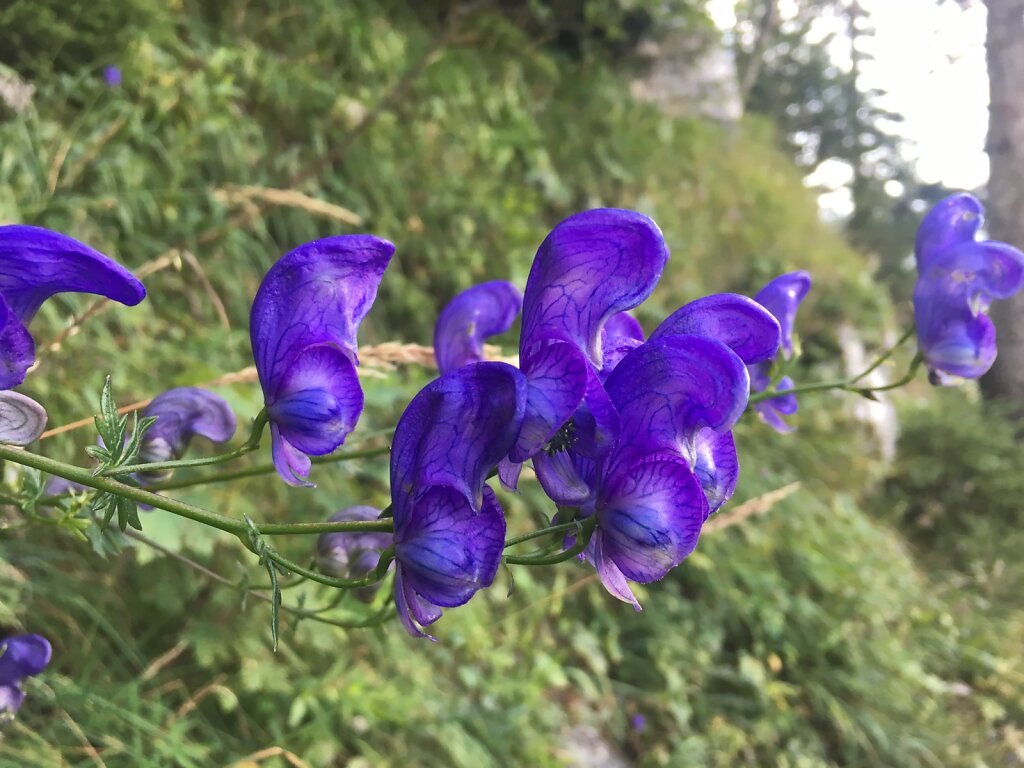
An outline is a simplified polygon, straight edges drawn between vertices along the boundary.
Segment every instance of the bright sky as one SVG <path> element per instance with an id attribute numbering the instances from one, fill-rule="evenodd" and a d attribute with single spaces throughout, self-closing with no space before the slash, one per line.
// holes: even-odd
<path id="1" fill-rule="evenodd" d="M 950 187 L 969 190 L 983 185 L 988 177 L 988 161 L 983 149 L 987 128 L 988 87 L 985 57 L 985 9 L 979 1 L 966 10 L 951 1 L 940 5 L 938 0 L 861 0 L 861 6 L 868 14 L 875 35 L 864 38 L 865 51 L 876 58 L 863 64 L 863 85 L 888 91 L 880 106 L 903 115 L 906 120 L 892 128 L 909 141 L 905 154 L 915 162 L 918 176 L 926 182 L 942 182 Z M 734 0 L 710 0 L 710 10 L 719 28 L 728 29 L 734 22 Z M 841 184 L 848 169 L 823 169 L 825 177 L 811 180 L 831 186 L 830 182 Z M 822 199 L 823 208 L 843 208 L 842 201 Z M 837 61 L 849 53 L 837 51 Z M 784 15 L 789 0 L 781 1 Z"/>

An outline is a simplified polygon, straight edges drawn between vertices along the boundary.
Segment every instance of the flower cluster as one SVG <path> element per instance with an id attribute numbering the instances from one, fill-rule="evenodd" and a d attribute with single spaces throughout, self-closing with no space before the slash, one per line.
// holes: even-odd
<path id="1" fill-rule="evenodd" d="M 992 300 L 1010 298 L 1024 287 L 1024 253 L 1005 243 L 975 239 L 983 223 L 983 209 L 976 197 L 963 193 L 945 198 L 932 208 L 923 221 L 916 238 L 915 257 L 919 276 L 913 298 L 919 348 L 934 384 L 949 384 L 957 378 L 977 379 L 990 369 L 996 357 L 996 329 L 986 313 Z"/>
<path id="2" fill-rule="evenodd" d="M 749 386 L 748 367 L 773 359 L 780 345 L 780 323 L 759 303 L 734 293 L 710 296 L 682 307 L 665 320 L 646 341 L 641 325 L 627 313 L 652 293 L 670 254 L 655 222 L 632 210 L 598 209 L 574 215 L 557 226 L 540 246 L 523 295 L 519 371 L 505 364 L 479 362 L 484 338 L 510 328 L 520 297 L 508 283 L 489 283 L 461 294 L 442 312 L 434 337 L 443 375 L 418 394 L 400 421 L 393 445 L 392 498 L 395 522 L 396 602 L 401 619 L 414 635 L 438 618 L 442 608 L 460 605 L 492 581 L 501 559 L 505 527 L 501 506 L 484 479 L 497 468 L 504 484 L 514 488 L 523 464 L 530 461 L 544 490 L 589 538 L 582 549 L 610 593 L 639 607 L 627 581 L 657 581 L 692 552 L 704 521 L 724 504 L 735 488 L 739 470 L 731 429 L 746 407 Z"/>

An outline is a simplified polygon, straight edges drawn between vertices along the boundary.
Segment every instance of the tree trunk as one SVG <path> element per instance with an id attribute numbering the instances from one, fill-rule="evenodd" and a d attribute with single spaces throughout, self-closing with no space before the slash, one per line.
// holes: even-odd
<path id="1" fill-rule="evenodd" d="M 990 118 L 987 145 L 991 166 L 987 205 L 987 229 L 990 238 L 1024 249 L 1024 0 L 984 0 L 988 11 L 987 34 L 987 63 L 990 82 Z M 998 331 L 998 356 L 992 369 L 982 380 L 982 389 L 986 396 L 1001 399 L 1024 406 L 1024 291 L 1012 299 L 994 303 L 991 314 Z"/>

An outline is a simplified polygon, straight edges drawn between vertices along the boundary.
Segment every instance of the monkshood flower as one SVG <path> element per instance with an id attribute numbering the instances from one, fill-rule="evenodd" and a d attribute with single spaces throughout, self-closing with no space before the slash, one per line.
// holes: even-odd
<path id="1" fill-rule="evenodd" d="M 977 241 L 976 235 L 983 222 L 983 209 L 979 201 L 971 195 L 963 193 L 945 198 L 929 211 L 919 228 L 915 245 L 915 254 L 919 275 L 913 298 L 919 349 L 929 370 L 932 384 L 949 384 L 957 377 L 973 379 L 984 375 L 994 362 L 997 352 L 995 326 L 986 314 L 992 300 L 1010 298 L 1024 287 L 1024 253 L 1005 243 L 987 240 Z"/>
<path id="2" fill-rule="evenodd" d="M 11 636 L 0 643 L 0 715 L 11 717 L 16 713 L 24 701 L 25 693 L 21 685 L 25 678 L 40 674 L 50 662 L 52 651 L 50 643 L 44 637 L 34 634 Z"/>
<path id="3" fill-rule="evenodd" d="M 504 363 L 484 362 L 463 366 L 434 380 L 415 396 L 397 424 L 391 456 L 391 483 L 396 571 L 395 598 L 399 618 L 412 636 L 429 637 L 422 629 L 440 618 L 442 608 L 463 605 L 480 589 L 491 585 L 502 557 L 506 526 L 502 508 L 485 481 L 489 473 L 509 451 L 519 431 L 526 409 L 527 383 L 520 371 Z"/>
<path id="4" fill-rule="evenodd" d="M 624 350 L 618 343 L 623 337 L 638 336 L 642 341 L 642 330 L 620 314 L 639 305 L 651 294 L 668 259 L 668 250 L 660 230 L 651 219 L 635 211 L 616 209 L 594 209 L 570 216 L 555 227 L 539 247 L 524 292 L 520 358 L 521 368 L 530 385 L 524 425 L 508 457 L 516 465 L 538 455 L 572 419 L 571 440 L 579 452 L 596 457 L 609 451 L 618 427 L 617 416 L 601 384 L 600 372 L 605 365 L 605 343 L 613 336 L 610 352 L 618 358 Z M 503 469 L 502 480 L 514 485 L 515 471 Z M 614 317 L 610 331 L 604 328 Z"/>
<path id="5" fill-rule="evenodd" d="M 139 463 L 160 462 L 181 459 L 195 435 L 203 436 L 216 443 L 222 443 L 231 439 L 236 429 L 236 417 L 228 404 L 218 395 L 197 387 L 181 387 L 168 390 L 155 397 L 140 415 L 157 418 L 143 436 L 138 457 Z M 139 473 L 136 477 L 142 485 L 159 482 L 168 478 L 173 470 Z"/>
<path id="6" fill-rule="evenodd" d="M 512 326 L 522 306 L 522 293 L 511 283 L 504 281 L 492 281 L 472 287 L 460 293 L 447 304 L 439 315 L 434 334 L 434 350 L 439 370 L 443 374 L 467 364 L 484 360 L 483 347 L 486 338 L 506 332 Z"/>
<path id="7" fill-rule="evenodd" d="M 55 294 L 63 292 L 81 292 L 99 295 L 129 306 L 137 305 L 146 295 L 144 286 L 126 269 L 88 246 L 63 234 L 28 225 L 0 226 L 0 389 L 9 389 L 21 383 L 35 358 L 35 346 L 27 326 L 43 302 Z"/>
<path id="8" fill-rule="evenodd" d="M 794 271 L 775 278 L 763 287 L 755 297 L 755 301 L 770 311 L 778 321 L 781 329 L 781 344 L 784 359 L 791 359 L 793 352 L 792 337 L 796 314 L 799 306 L 811 288 L 812 282 L 810 275 L 805 271 Z M 780 433 L 792 431 L 793 427 L 787 424 L 782 416 L 795 414 L 798 409 L 797 397 L 792 394 L 780 394 L 779 396 L 758 402 L 753 406 L 760 419 Z M 755 392 L 765 391 L 771 384 L 770 359 L 750 366 L 751 389 Z M 785 376 L 779 380 L 776 389 L 782 393 L 794 387 L 791 377 Z"/>
<path id="9" fill-rule="evenodd" d="M 384 272 L 395 250 L 392 243 L 370 235 L 344 235 L 309 242 L 286 254 L 268 271 L 256 295 L 251 313 L 250 336 L 271 430 L 274 465 L 282 479 L 290 485 L 309 486 L 310 455 L 324 455 L 338 448 L 354 428 L 363 408 L 363 396 L 356 372 L 358 362 L 356 336 L 360 322 L 371 308 Z"/>
<path id="10" fill-rule="evenodd" d="M 32 399 L 13 391 L 0 391 L 0 443 L 25 446 L 37 439 L 44 431 L 47 421 L 47 414 L 44 408 Z"/>
<path id="11" fill-rule="evenodd" d="M 701 435 L 727 434 L 745 410 L 749 388 L 748 372 L 741 358 L 721 341 L 693 335 L 667 335 L 651 340 L 626 355 L 605 382 L 605 388 L 620 417 L 620 435 L 612 452 L 599 463 L 571 451 L 558 454 L 555 462 L 539 464 L 538 475 L 571 462 L 573 472 L 564 471 L 561 478 L 578 478 L 576 485 L 552 483 L 552 476 L 544 477 L 545 487 L 560 488 L 566 493 L 555 502 L 577 506 L 584 521 L 593 517 L 595 526 L 585 556 L 594 565 L 604 586 L 614 597 L 641 608 L 627 582 L 648 583 L 659 580 L 694 550 L 703 524 L 716 504 L 735 487 L 736 464 L 701 477 L 695 470 L 701 452 L 714 443 Z M 707 490 L 701 484 L 706 478 L 713 483 Z M 731 460 L 736 458 L 730 438 Z"/>
<path id="12" fill-rule="evenodd" d="M 357 578 L 365 576 L 377 567 L 382 551 L 391 545 L 392 537 L 390 533 L 376 532 L 361 532 L 355 533 L 334 532 L 322 534 L 318 537 L 315 559 L 319 570 L 328 575 L 341 578 Z M 329 518 L 328 522 L 358 522 L 378 520 L 382 511 L 368 506 L 353 506 L 338 511 Z M 376 591 L 376 585 L 356 590 L 355 594 L 360 600 L 369 601 Z"/>

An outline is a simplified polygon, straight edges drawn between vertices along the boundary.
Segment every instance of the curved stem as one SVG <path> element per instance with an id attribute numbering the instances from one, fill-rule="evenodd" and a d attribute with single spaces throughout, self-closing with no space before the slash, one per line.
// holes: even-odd
<path id="1" fill-rule="evenodd" d="M 245 455 L 258 449 L 262 435 L 269 418 L 264 407 L 253 421 L 252 429 L 249 437 L 243 445 L 229 452 L 208 457 L 145 463 L 118 466 L 104 470 L 100 474 L 104 476 L 113 476 L 145 472 L 152 472 L 210 465 L 228 462 Z"/>
<path id="2" fill-rule="evenodd" d="M 571 559 L 584 551 L 588 545 L 597 523 L 597 516 L 593 515 L 578 524 L 574 523 L 579 529 L 579 534 L 576 541 L 572 547 L 554 555 L 548 555 L 536 554 L 520 556 L 505 556 L 504 560 L 508 564 L 535 566 L 540 566 L 557 564 Z"/>
<path id="3" fill-rule="evenodd" d="M 504 545 L 506 549 L 526 541 L 552 534 L 564 533 L 579 530 L 581 524 L 577 521 L 554 525 L 543 529 L 539 529 L 507 540 Z"/>
<path id="4" fill-rule="evenodd" d="M 265 555 L 278 565 L 285 569 L 322 584 L 338 588 L 349 589 L 369 586 L 381 580 L 386 576 L 391 563 L 394 558 L 394 548 L 390 547 L 382 552 L 378 564 L 375 569 L 363 577 L 348 579 L 331 577 L 309 569 L 283 556 L 270 548 Z"/>
<path id="5" fill-rule="evenodd" d="M 232 471 L 199 477 L 181 479 L 152 484 L 147 486 L 150 490 L 170 490 L 210 484 L 273 473 L 277 468 L 270 462 Z M 390 446 L 326 455 L 310 457 L 313 464 L 327 464 L 386 455 L 390 452 Z"/>
<path id="6" fill-rule="evenodd" d="M 894 352 L 914 335 L 916 329 L 912 326 L 906 330 L 902 336 L 870 365 L 867 369 L 850 380 L 851 385 L 858 382 L 870 374 L 891 357 Z"/>
<path id="7" fill-rule="evenodd" d="M 7 460 L 67 479 L 85 486 L 127 498 L 218 529 L 237 536 L 245 536 L 249 530 L 243 520 L 218 513 L 109 478 L 92 474 L 90 470 L 68 464 L 6 445 L 0 444 L 0 460 Z M 392 522 L 387 519 L 374 521 L 262 524 L 256 526 L 261 534 L 314 534 L 339 532 L 390 531 Z"/>

